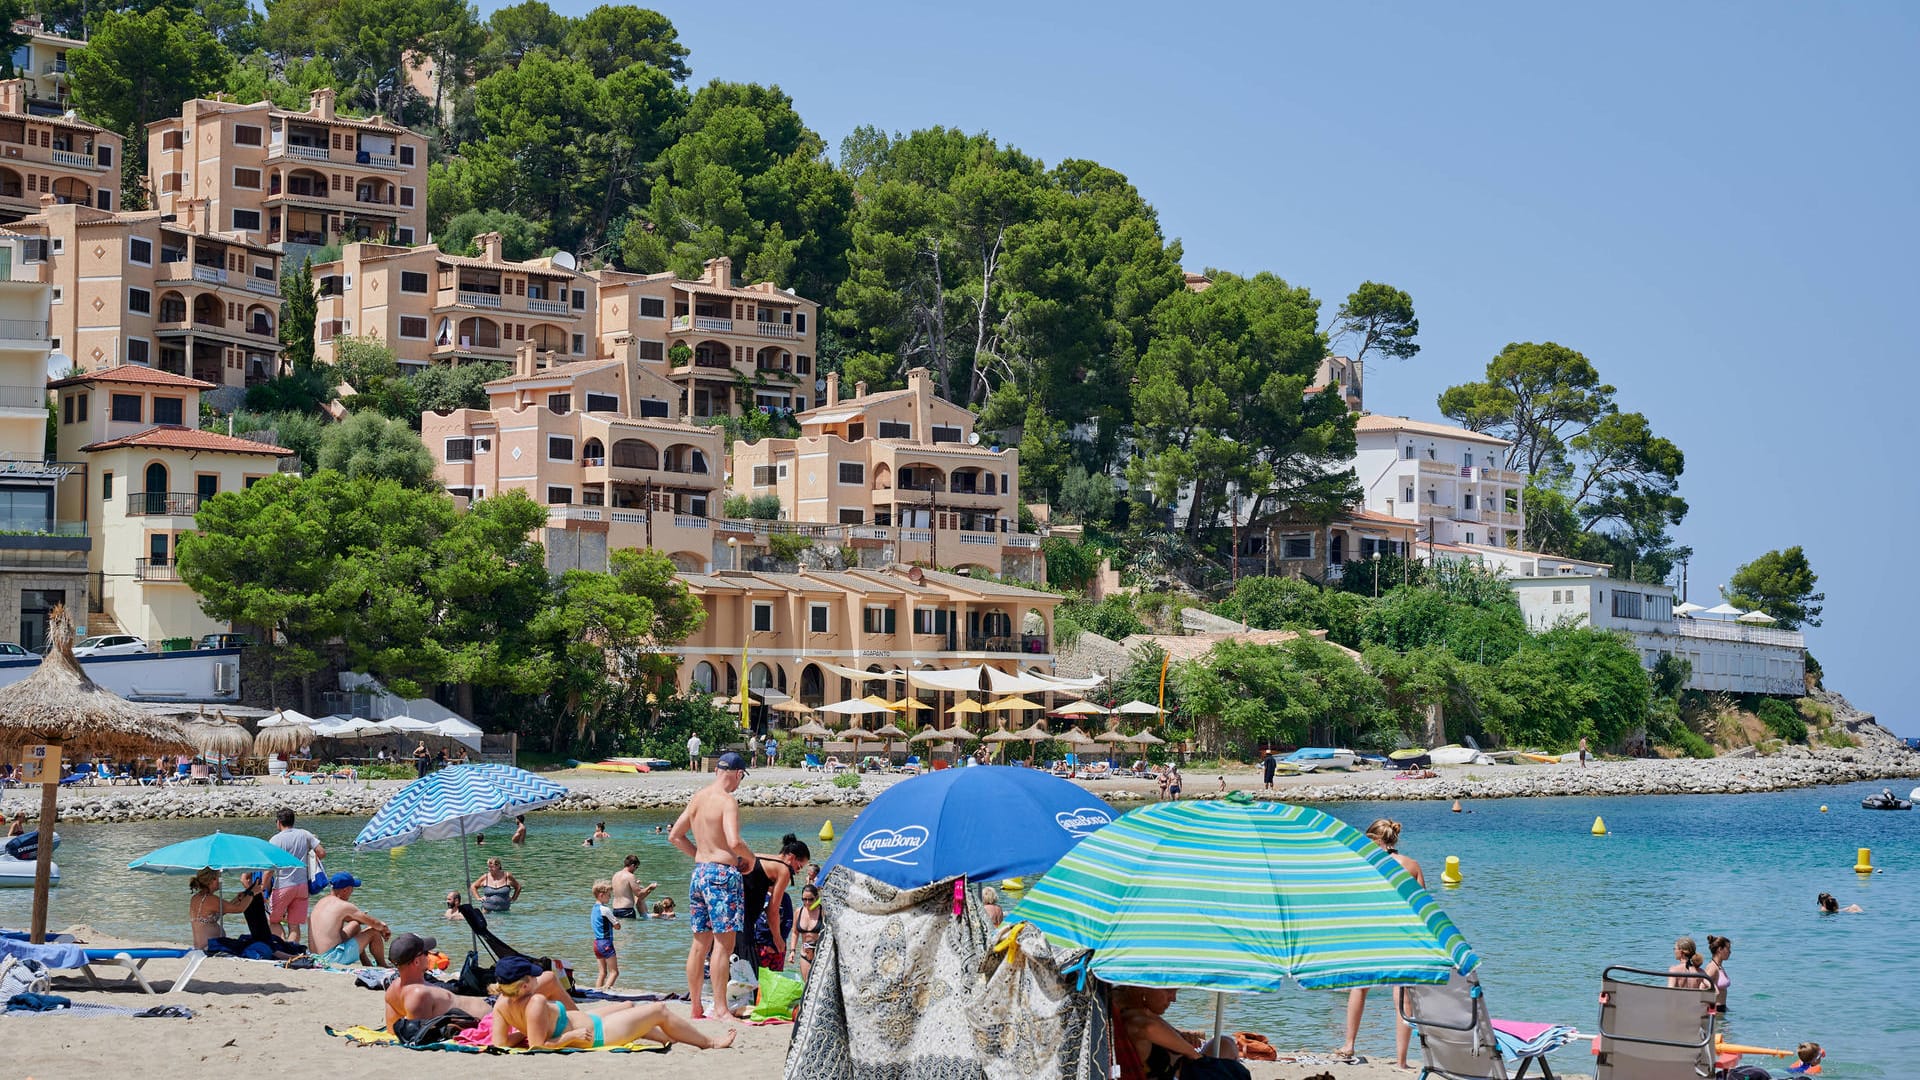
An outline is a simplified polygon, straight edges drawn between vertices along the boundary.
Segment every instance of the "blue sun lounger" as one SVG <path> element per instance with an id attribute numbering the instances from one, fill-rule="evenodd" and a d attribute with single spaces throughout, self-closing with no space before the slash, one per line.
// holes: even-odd
<path id="1" fill-rule="evenodd" d="M 148 995 L 161 994 L 148 980 L 143 970 L 146 963 L 153 960 L 182 960 L 186 964 L 165 992 L 170 993 L 184 989 L 207 956 L 198 949 L 174 947 L 89 948 L 78 944 L 56 942 L 39 945 L 9 937 L 0 939 L 0 957 L 10 956 L 35 960 L 52 970 L 79 971 L 94 987 L 104 989 L 113 983 L 135 983 Z M 125 974 L 117 980 L 104 980 L 95 967 L 120 969 Z"/>

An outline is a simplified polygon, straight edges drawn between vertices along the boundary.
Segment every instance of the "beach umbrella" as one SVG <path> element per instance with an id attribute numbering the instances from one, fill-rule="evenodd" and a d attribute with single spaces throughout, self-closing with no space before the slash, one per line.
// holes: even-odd
<path id="1" fill-rule="evenodd" d="M 994 712 L 1011 712 L 1044 711 L 1044 707 L 1024 697 L 1017 696 L 998 700 L 986 706 L 984 710 Z"/>
<path id="2" fill-rule="evenodd" d="M 181 724 L 127 701 L 95 684 L 84 672 L 72 653 L 74 633 L 71 617 L 62 604 L 51 613 L 48 630 L 49 648 L 38 667 L 23 680 L 0 688 L 0 753 L 17 762 L 26 746 L 58 747 L 62 755 L 90 756 L 103 754 L 130 756 L 184 751 L 191 748 Z M 40 843 L 33 887 L 30 939 L 35 944 L 44 942 L 51 874 L 53 844 Z M 38 832 L 51 838 L 56 818 L 58 775 L 42 786 Z"/>
<path id="3" fill-rule="evenodd" d="M 1078 700 L 1053 711 L 1057 715 L 1107 715 L 1113 711 L 1094 703 L 1083 700 Z"/>
<path id="4" fill-rule="evenodd" d="M 987 711 L 985 706 L 978 702 L 968 699 L 964 699 L 944 711 L 948 714 L 961 716 L 970 715 L 976 715 Z"/>
<path id="5" fill-rule="evenodd" d="M 1706 610 L 1704 606 L 1688 602 L 1684 602 L 1674 607 L 1673 612 L 1676 616 L 1687 617 Z"/>
<path id="6" fill-rule="evenodd" d="M 947 732 L 937 728 L 927 727 L 908 738 L 909 743 L 916 743 L 936 741 L 949 737 Z"/>
<path id="7" fill-rule="evenodd" d="M 822 725 L 816 721 L 809 721 L 792 729 L 792 734 L 807 738 L 824 738 L 832 734 L 831 730 Z"/>
<path id="8" fill-rule="evenodd" d="M 190 744 L 202 754 L 222 760 L 244 756 L 253 748 L 254 738 L 240 725 L 221 718 L 189 721 L 184 727 Z"/>
<path id="9" fill-rule="evenodd" d="M 210 835 L 169 845 L 140 856 L 128 864 L 128 869 L 173 875 L 194 874 L 204 868 L 219 870 L 253 870 L 304 869 L 306 863 L 268 841 L 252 836 L 216 832 Z"/>
<path id="10" fill-rule="evenodd" d="M 1743 610 L 1728 603 L 1723 603 L 1704 610 L 1702 614 L 1732 619 L 1744 614 Z"/>
<path id="11" fill-rule="evenodd" d="M 771 706 L 774 711 L 790 714 L 810 714 L 814 710 L 797 699 L 791 698 Z"/>
<path id="12" fill-rule="evenodd" d="M 870 694 L 858 700 L 883 710 L 894 711 L 894 704 L 878 694 Z"/>
<path id="13" fill-rule="evenodd" d="M 390 733 L 413 734 L 439 734 L 433 723 L 405 715 L 382 719 L 378 722 L 379 726 Z"/>
<path id="14" fill-rule="evenodd" d="M 294 753 L 301 747 L 309 744 L 315 733 L 315 720 L 295 710 L 287 709 L 271 714 L 259 723 L 254 739 L 254 750 L 265 755 Z"/>
<path id="15" fill-rule="evenodd" d="M 1066 732 L 1056 737 L 1061 741 L 1074 746 L 1088 746 L 1095 745 L 1095 740 L 1077 726 L 1071 728 Z"/>
<path id="16" fill-rule="evenodd" d="M 1132 715 L 1160 715 L 1165 711 L 1152 704 L 1136 700 L 1117 707 L 1114 711 L 1121 714 Z"/>
<path id="17" fill-rule="evenodd" d="M 1755 610 L 1739 616 L 1736 621 L 1740 623 L 1759 625 L 1774 624 L 1777 620 L 1761 611 Z"/>
<path id="18" fill-rule="evenodd" d="M 1157 737 L 1149 731 L 1143 729 L 1130 738 L 1130 742 L 1141 745 L 1160 745 L 1166 741 Z"/>
<path id="19" fill-rule="evenodd" d="M 1017 733 L 1024 741 L 1035 742 L 1047 741 L 1056 737 L 1041 722 L 1037 722 L 1029 727 Z"/>
<path id="20" fill-rule="evenodd" d="M 985 882 L 1039 875 L 1056 863 L 1068 851 L 1114 819 L 1112 807 L 1074 784 L 1033 770 L 999 765 L 931 772 L 891 785 L 861 812 L 823 867 L 823 877 L 840 865 L 905 890 L 962 877 Z"/>
<path id="21" fill-rule="evenodd" d="M 1383 849 L 1354 828 L 1321 811 L 1277 802 L 1258 802 L 1236 791 L 1223 798 L 1154 804 L 1127 813 L 1072 851 L 1029 889 L 1011 917 L 1030 922 L 1053 938 L 1094 950 L 1089 968 L 1110 983 L 1211 991 L 1216 994 L 1216 1030 L 1223 1024 L 1223 993 L 1277 991 L 1289 981 L 1309 990 L 1445 982 L 1454 972 L 1471 973 L 1479 960 L 1431 895 Z"/>
<path id="22" fill-rule="evenodd" d="M 936 705 L 911 697 L 904 697 L 896 701 L 889 703 L 888 707 L 895 711 L 904 711 L 911 709 L 926 711 L 935 711 Z"/>
<path id="23" fill-rule="evenodd" d="M 843 701 L 821 706 L 817 711 L 830 714 L 851 716 L 887 713 L 891 712 L 884 702 L 877 705 L 863 699 L 850 699 Z"/>
<path id="24" fill-rule="evenodd" d="M 477 751 L 481 749 L 484 733 L 482 729 L 468 721 L 457 716 L 450 716 L 431 725 L 435 735 L 456 741 L 468 746 Z"/>
<path id="25" fill-rule="evenodd" d="M 892 752 L 891 744 L 896 739 L 907 739 L 910 734 L 893 723 L 889 723 L 873 731 L 872 734 L 877 738 L 884 738 L 886 743 L 885 751 L 889 756 Z"/>

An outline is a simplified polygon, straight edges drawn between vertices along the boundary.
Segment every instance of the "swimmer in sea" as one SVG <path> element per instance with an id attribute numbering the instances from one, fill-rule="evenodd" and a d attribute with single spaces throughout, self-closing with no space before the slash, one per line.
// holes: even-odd
<path id="1" fill-rule="evenodd" d="M 1822 892 L 1817 898 L 1816 902 L 1821 914 L 1852 913 L 1863 913 L 1863 909 L 1857 904 L 1848 905 L 1844 908 L 1840 906 L 1836 898 L 1829 893 Z"/>

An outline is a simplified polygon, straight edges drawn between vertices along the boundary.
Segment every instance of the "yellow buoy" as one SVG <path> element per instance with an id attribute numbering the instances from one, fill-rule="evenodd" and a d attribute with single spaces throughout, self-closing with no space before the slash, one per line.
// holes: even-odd
<path id="1" fill-rule="evenodd" d="M 1455 886 L 1462 884 L 1463 878 L 1460 868 L 1460 862 L 1458 856 L 1446 856 L 1441 879 L 1444 885 Z"/>
<path id="2" fill-rule="evenodd" d="M 407 846 L 403 845 L 389 849 L 390 858 L 397 858 L 404 854 Z"/>
<path id="3" fill-rule="evenodd" d="M 1592 835 L 1599 836 L 1604 836 L 1608 835 L 1608 830 L 1602 817 L 1596 816 L 1593 824 L 1591 830 Z"/>
<path id="4" fill-rule="evenodd" d="M 1828 808 L 1826 805 L 1822 805 L 1819 809 L 1819 812 L 1824 813 L 1828 813 Z"/>
<path id="5" fill-rule="evenodd" d="M 829 842 L 833 841 L 835 836 L 832 823 L 829 818 L 823 825 L 819 833 L 818 838 L 824 842 Z"/>
<path id="6" fill-rule="evenodd" d="M 1857 859 L 1854 871 L 1861 874 L 1870 874 L 1874 872 L 1870 856 L 1870 849 L 1862 847 L 1857 850 Z"/>
<path id="7" fill-rule="evenodd" d="M 1024 881 L 1019 878 L 1011 878 L 1003 881 L 1000 887 L 1003 891 L 1010 892 L 1021 892 L 1025 890 Z"/>

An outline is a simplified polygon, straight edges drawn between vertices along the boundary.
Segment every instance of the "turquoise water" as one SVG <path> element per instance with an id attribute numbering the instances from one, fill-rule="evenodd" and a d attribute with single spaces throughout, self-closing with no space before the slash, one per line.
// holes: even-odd
<path id="1" fill-rule="evenodd" d="M 1467 883 L 1438 891 L 1444 905 L 1484 960 L 1483 979 L 1494 1015 L 1595 1027 L 1599 972 L 1610 963 L 1665 968 L 1675 936 L 1721 934 L 1733 939 L 1730 1039 L 1784 1048 L 1812 1038 L 1830 1049 L 1829 1076 L 1841 1079 L 1914 1075 L 1904 1060 L 1920 1030 L 1905 990 L 1919 964 L 1920 813 L 1867 812 L 1857 805 L 1877 784 L 1758 795 L 1487 801 L 1457 816 L 1443 803 L 1339 804 L 1325 809 L 1361 827 L 1379 815 L 1404 824 L 1401 850 L 1419 860 L 1436 889 L 1445 855 L 1460 856 Z M 657 832 L 674 814 L 658 810 L 608 816 L 612 843 L 583 848 L 597 816 L 536 814 L 522 848 L 496 830 L 475 854 L 500 854 L 528 889 L 513 912 L 492 918 L 499 935 L 527 952 L 562 954 L 592 974 L 586 918 L 593 878 L 610 876 L 629 851 L 641 858 L 642 881 L 655 879 L 684 909 L 688 862 Z M 176 941 L 188 937 L 185 879 L 124 873 L 120 868 L 143 851 L 220 828 L 268 835 L 271 826 L 257 821 L 169 821 L 63 827 L 62 886 L 54 894 L 53 924 L 86 922 L 115 934 Z M 367 881 L 355 900 L 396 926 L 438 932 L 448 952 L 463 952 L 464 939 L 440 919 L 446 891 L 461 887 L 460 851 L 455 843 L 418 845 L 394 856 L 350 852 L 358 818 L 304 819 L 333 852 L 328 868 L 350 870 Z M 1277 1046 L 1330 1049 L 1340 1042 L 1344 995 L 1294 991 L 1235 1001 L 1228 1007 L 1230 1028 L 1265 1032 Z M 688 932 L 682 920 L 630 920 L 619 933 L 623 986 L 683 991 Z M 813 840 L 825 815 L 816 810 L 746 810 L 742 828 L 757 851 L 772 851 L 787 830 Z M 1369 1000 L 1360 1051 L 1375 1058 L 1391 1053 L 1390 996 L 1377 992 Z M 31 906 L 28 890 L 0 890 L 0 925 L 24 926 Z M 1182 1026 L 1203 1027 L 1212 1017 L 1204 995 L 1190 994 L 1175 1009 Z M 1863 915 L 1818 916 L 1812 898 L 1823 890 L 1866 909 Z M 1851 872 L 1856 847 L 1870 847 L 1884 872 L 1864 879 Z M 1589 1071 L 1584 1046 L 1555 1055 L 1564 1071 Z M 1613 835 L 1595 839 L 1588 829 L 1603 814 Z"/>

